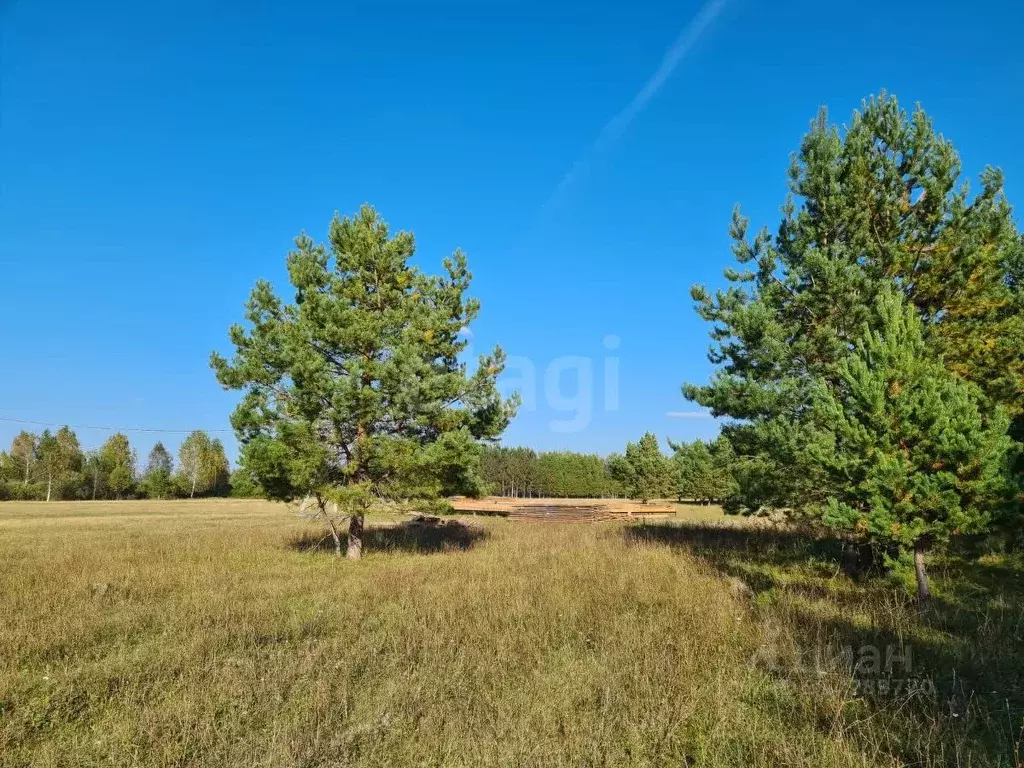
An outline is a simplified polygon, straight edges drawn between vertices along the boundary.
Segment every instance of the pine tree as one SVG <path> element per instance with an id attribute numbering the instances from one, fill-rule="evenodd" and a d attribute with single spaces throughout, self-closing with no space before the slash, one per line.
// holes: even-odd
<path id="1" fill-rule="evenodd" d="M 711 456 L 712 478 L 709 489 L 710 493 L 709 498 L 713 500 L 718 500 L 727 504 L 736 491 L 737 485 L 735 474 L 737 459 L 731 443 L 725 435 L 719 435 L 709 446 L 709 451 Z"/>
<path id="2" fill-rule="evenodd" d="M 465 297 L 471 280 L 464 255 L 458 251 L 444 262 L 445 276 L 428 276 L 409 263 L 414 253 L 414 236 L 403 231 L 391 236 L 386 223 L 367 205 L 353 219 L 334 217 L 326 247 L 301 234 L 287 262 L 295 303 L 284 303 L 266 281 L 257 282 L 246 308 L 247 328 L 236 324 L 229 333 L 236 352 L 230 361 L 215 353 L 210 361 L 222 386 L 246 392 L 231 419 L 242 446 L 241 460 L 271 498 L 284 499 L 311 496 L 341 553 L 338 525 L 344 516 L 349 521 L 348 556 L 360 557 L 365 514 L 378 504 L 437 498 L 444 491 L 477 492 L 479 481 L 474 471 L 480 454 L 476 441 L 498 437 L 515 411 L 515 403 L 501 399 L 495 381 L 505 364 L 501 349 L 481 358 L 473 375 L 458 358 L 467 345 L 461 334 L 479 313 L 478 301 Z"/>
<path id="3" fill-rule="evenodd" d="M 732 472 L 734 456 L 729 441 L 721 436 L 709 445 L 700 440 L 689 443 L 669 443 L 673 451 L 672 459 L 675 475 L 677 497 L 707 503 L 724 500 L 733 493 L 734 483 Z"/>
<path id="4" fill-rule="evenodd" d="M 564 451 L 537 453 L 529 448 L 485 446 L 482 452 L 479 471 L 490 493 L 516 497 L 538 497 L 595 498 L 616 495 L 620 492 L 618 485 L 610 475 L 607 462 L 598 455 Z"/>
<path id="5" fill-rule="evenodd" d="M 700 315 L 713 324 L 711 360 L 721 367 L 708 386 L 684 386 L 685 396 L 732 420 L 723 430 L 742 459 L 736 500 L 748 511 L 764 506 L 808 509 L 826 501 L 828 479 L 808 456 L 815 435 L 807 421 L 815 381 L 820 378 L 833 384 L 839 380 L 841 363 L 864 324 L 879 328 L 877 301 L 882 292 L 896 287 L 921 317 L 925 342 L 955 375 L 980 387 L 990 407 L 1002 405 L 1012 417 L 1024 413 L 1024 306 L 1014 265 L 1022 264 L 1021 245 L 998 171 L 987 169 L 981 176 L 981 192 L 972 199 L 960 181 L 961 164 L 952 145 L 936 133 L 920 107 L 909 116 L 886 94 L 865 104 L 842 135 L 822 111 L 804 140 L 790 170 L 791 191 L 776 238 L 764 229 L 748 242 L 748 222 L 736 210 L 732 222 L 733 251 L 742 268 L 726 270 L 731 286 L 713 296 L 699 285 L 692 290 Z"/>
<path id="6" fill-rule="evenodd" d="M 1008 418 L 1000 406 L 990 413 L 981 389 L 952 375 L 925 341 L 920 317 L 896 292 L 883 292 L 878 298 L 879 330 L 864 324 L 854 352 L 841 360 L 837 382 L 817 379 L 811 417 L 817 436 L 809 456 L 827 476 L 830 495 L 822 509 L 824 523 L 871 540 L 895 543 L 914 551 L 919 599 L 930 597 L 924 559 L 929 548 L 943 545 L 956 535 L 983 532 L 1008 491 L 1006 465 L 1012 442 L 1007 434 Z"/>
<path id="7" fill-rule="evenodd" d="M 624 456 L 614 456 L 609 458 L 609 467 L 615 477 L 625 489 L 629 497 L 646 503 L 651 499 L 662 498 L 675 494 L 675 484 L 672 467 L 668 459 L 661 451 L 657 438 L 653 433 L 648 432 L 636 443 L 628 443 Z"/>

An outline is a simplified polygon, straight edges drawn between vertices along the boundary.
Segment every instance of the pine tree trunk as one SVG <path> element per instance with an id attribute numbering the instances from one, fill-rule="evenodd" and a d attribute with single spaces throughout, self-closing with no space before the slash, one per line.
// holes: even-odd
<path id="1" fill-rule="evenodd" d="M 859 575 L 859 571 L 854 542 L 847 541 L 843 543 L 842 558 L 842 569 L 845 575 L 851 578 L 855 577 Z"/>
<path id="2" fill-rule="evenodd" d="M 362 551 L 363 541 L 362 541 L 364 522 L 364 515 L 360 514 L 353 514 L 350 519 L 346 557 L 350 559 L 360 559 Z"/>
<path id="3" fill-rule="evenodd" d="M 915 544 L 914 557 L 915 571 L 917 586 L 917 594 L 919 602 L 925 603 L 931 599 L 931 594 L 924 559 L 926 549 L 922 541 Z"/>
<path id="4" fill-rule="evenodd" d="M 846 575 L 852 578 L 856 578 L 871 570 L 875 561 L 872 545 L 866 542 L 846 541 L 843 546 L 843 570 Z"/>

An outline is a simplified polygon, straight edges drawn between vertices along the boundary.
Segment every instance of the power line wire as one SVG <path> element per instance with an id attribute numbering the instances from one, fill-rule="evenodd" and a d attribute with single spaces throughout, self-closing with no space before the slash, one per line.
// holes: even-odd
<path id="1" fill-rule="evenodd" d="M 142 427 L 118 427 L 66 424 L 59 422 L 52 422 L 29 420 L 5 417 L 0 416 L 0 421 L 21 424 L 47 427 L 54 426 L 66 426 L 72 429 L 81 430 L 95 430 L 117 432 L 167 433 L 182 434 L 187 434 L 197 430 L 191 429 L 173 429 Z M 230 429 L 206 429 L 201 431 L 213 433 L 232 433 Z"/>

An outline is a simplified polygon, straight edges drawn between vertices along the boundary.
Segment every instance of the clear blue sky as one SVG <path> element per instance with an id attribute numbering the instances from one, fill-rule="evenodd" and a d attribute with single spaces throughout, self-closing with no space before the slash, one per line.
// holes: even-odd
<path id="1" fill-rule="evenodd" d="M 537 366 L 536 409 L 521 413 L 507 434 L 506 443 L 610 452 L 649 429 L 678 439 L 714 435 L 713 419 L 667 417 L 668 412 L 695 410 L 679 394 L 680 383 L 708 377 L 706 328 L 693 312 L 687 289 L 695 281 L 716 285 L 730 258 L 726 233 L 731 207 L 739 201 L 755 224 L 777 225 L 788 158 L 821 103 L 843 122 L 864 97 L 885 87 L 908 105 L 919 100 L 958 147 L 971 178 L 987 163 L 1004 168 L 1010 200 L 1023 201 L 1024 5 L 1016 0 L 827 3 L 726 0 L 718 3 L 464 2 L 92 2 L 0 0 L 0 361 L 0 417 L 74 424 L 224 429 L 236 395 L 220 391 L 206 362 L 211 349 L 227 350 L 226 331 L 259 276 L 283 285 L 283 257 L 300 229 L 321 239 L 331 216 L 371 201 L 395 227 L 416 231 L 419 264 L 431 270 L 457 245 L 468 253 L 483 311 L 472 338 L 479 349 L 497 342 Z M 583 429 L 556 432 L 550 422 L 568 418 L 544 392 L 543 379 L 553 360 L 567 355 L 591 358 L 595 369 L 591 416 Z M 604 408 L 603 359 L 619 356 L 619 407 Z M 100 444 L 107 432 L 78 430 L 85 447 Z M 156 436 L 130 433 L 143 459 Z M 21 426 L 0 421 L 0 440 L 5 446 Z M 602 345 L 609 333 L 620 340 L 613 353 Z M 573 396 L 574 384 L 566 375 L 562 394 Z"/>

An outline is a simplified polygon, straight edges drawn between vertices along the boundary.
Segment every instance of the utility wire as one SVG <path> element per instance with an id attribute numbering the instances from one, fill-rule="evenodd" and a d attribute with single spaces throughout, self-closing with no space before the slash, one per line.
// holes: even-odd
<path id="1" fill-rule="evenodd" d="M 141 427 L 117 427 L 85 425 L 64 424 L 60 422 L 50 422 L 20 419 L 0 416 L 0 421 L 28 425 L 49 427 L 54 426 L 66 426 L 72 429 L 81 430 L 96 430 L 116 432 L 168 433 L 181 434 L 187 434 L 197 430 L 189 429 L 172 429 Z M 201 431 L 213 433 L 229 433 L 233 431 L 228 429 L 206 429 Z"/>

